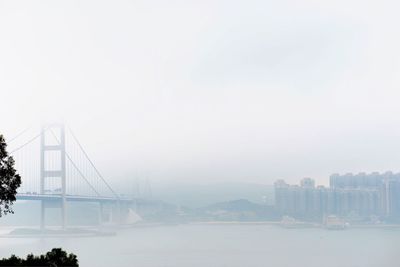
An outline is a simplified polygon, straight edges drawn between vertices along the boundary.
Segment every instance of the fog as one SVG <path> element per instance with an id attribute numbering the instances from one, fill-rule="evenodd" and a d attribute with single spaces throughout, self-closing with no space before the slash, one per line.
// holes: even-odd
<path id="1" fill-rule="evenodd" d="M 181 1 L 105 0 L 37 1 L 0 1 L 0 135 L 4 135 L 22 182 L 12 214 L 0 217 L 0 259 L 15 254 L 24 258 L 29 252 L 38 255 L 58 246 L 77 255 L 80 266 L 203 267 L 292 267 L 296 266 L 319 267 L 397 267 L 399 262 L 398 243 L 400 239 L 400 104 L 400 5 L 397 1 L 317 0 Z M 0 161 L 0 209 L 4 204 L 4 165 Z M 40 128 L 51 123 L 65 124 L 65 142 L 62 128 Z M 18 149 L 32 142 L 35 148 L 28 151 Z"/>
<path id="2" fill-rule="evenodd" d="M 308 229 L 299 231 L 283 229 L 271 229 L 260 226 L 238 226 L 188 226 L 134 229 L 129 232 L 123 232 L 118 236 L 112 239 L 99 237 L 95 239 L 83 238 L 78 242 L 74 239 L 65 239 L 63 243 L 68 250 L 80 251 L 81 266 L 120 266 L 124 267 L 133 266 L 173 266 L 182 267 L 190 265 L 195 267 L 208 266 L 249 266 L 253 267 L 270 266 L 285 267 L 298 266 L 299 262 L 311 267 L 325 266 L 329 267 L 342 266 L 364 266 L 368 267 L 383 266 L 397 266 L 399 258 L 396 246 L 399 237 L 399 233 L 382 232 L 374 230 L 349 233 L 330 231 L 320 232 Z M 59 245 L 59 241 L 51 238 L 43 240 L 31 240 L 27 245 L 23 245 L 16 239 L 12 240 L 15 248 L 26 254 L 30 252 L 38 253 L 55 246 Z M 373 256 L 365 257 L 365 251 L 374 251 Z M 11 250 L 0 243 L 0 249 L 4 251 Z M 305 249 L 303 244 L 310 244 Z M 272 254 L 271 251 L 280 251 Z"/>
<path id="3" fill-rule="evenodd" d="M 65 121 L 74 131 L 106 176 L 115 181 L 139 172 L 155 181 L 181 181 L 197 183 L 240 181 L 271 184 L 278 177 L 294 182 L 305 176 L 314 177 L 320 184 L 326 184 L 332 172 L 346 172 L 399 170 L 398 116 L 399 110 L 399 31 L 398 3 L 391 1 L 376 2 L 366 1 L 248 1 L 167 1 L 18 1 L 0 1 L 0 85 L 2 104 L 1 130 L 8 139 L 29 126 L 51 121 Z"/>

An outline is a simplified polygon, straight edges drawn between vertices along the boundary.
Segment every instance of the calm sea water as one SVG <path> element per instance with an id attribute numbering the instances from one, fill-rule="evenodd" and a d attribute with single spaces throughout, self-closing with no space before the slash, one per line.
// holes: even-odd
<path id="1" fill-rule="evenodd" d="M 400 267 L 400 229 L 350 229 L 343 231 L 331 231 L 320 229 L 284 229 L 276 226 L 260 225 L 180 225 L 129 229 L 119 231 L 116 236 L 107 237 L 74 238 L 54 239 L 50 238 L 44 239 L 31 238 L 27 239 L 0 239 L 0 257 L 5 257 L 13 253 L 21 256 L 30 253 L 41 253 L 54 247 L 62 247 L 77 254 L 81 266 L 100 267 L 105 266 L 140 267 L 279 267 Z"/>

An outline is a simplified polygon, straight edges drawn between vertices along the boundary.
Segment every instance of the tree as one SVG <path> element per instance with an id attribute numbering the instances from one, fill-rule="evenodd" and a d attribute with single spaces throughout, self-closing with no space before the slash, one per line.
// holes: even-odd
<path id="1" fill-rule="evenodd" d="M 68 254 L 60 248 L 54 248 L 49 252 L 47 252 L 46 257 L 47 261 L 50 265 L 51 266 L 78 266 L 78 263 L 77 256 L 73 254 L 72 253 Z"/>
<path id="2" fill-rule="evenodd" d="M 43 255 L 35 256 L 32 254 L 27 255 L 26 259 L 22 259 L 14 255 L 9 258 L 0 259 L 0 266 L 8 266 L 6 267 L 15 266 L 30 266 L 53 267 L 77 267 L 79 266 L 76 254 L 68 253 L 60 248 L 53 248 L 52 250 Z"/>
<path id="3" fill-rule="evenodd" d="M 17 190 L 21 184 L 21 177 L 14 168 L 15 163 L 13 157 L 9 155 L 6 149 L 7 145 L 3 136 L 0 134 L 0 217 L 9 213 L 13 213 L 12 205 L 16 199 Z"/>
<path id="4" fill-rule="evenodd" d="M 22 260 L 18 257 L 13 254 L 10 258 L 4 258 L 1 260 L 0 261 L 0 266 L 22 266 Z"/>

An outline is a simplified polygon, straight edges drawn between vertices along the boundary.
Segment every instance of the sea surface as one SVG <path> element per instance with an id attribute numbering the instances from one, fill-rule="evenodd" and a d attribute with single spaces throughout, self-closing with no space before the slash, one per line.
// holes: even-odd
<path id="1" fill-rule="evenodd" d="M 293 229 L 287 229 L 269 225 L 189 225 L 183 225 L 144 227 L 119 230 L 116 236 L 100 237 L 60 238 L 0 238 L 0 257 L 7 257 L 12 253 L 23 256 L 29 253 L 39 254 L 49 250 L 54 247 L 61 247 L 78 255 L 80 266 L 101 267 L 105 266 L 134 267 L 308 267 L 400 267 L 400 229 L 348 229 L 341 231 L 333 231 L 315 228 Z M 0 227 L 0 232 L 8 230 Z"/>

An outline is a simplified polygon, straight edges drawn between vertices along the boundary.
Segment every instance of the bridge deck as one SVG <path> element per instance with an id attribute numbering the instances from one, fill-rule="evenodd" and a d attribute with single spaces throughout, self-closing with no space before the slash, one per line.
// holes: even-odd
<path id="1" fill-rule="evenodd" d="M 136 199 L 124 197 L 118 198 L 117 198 L 97 196 L 92 196 L 70 195 L 65 195 L 66 200 L 69 201 L 91 202 L 132 202 Z M 61 194 L 36 194 L 18 193 L 17 196 L 17 200 L 41 200 L 56 201 L 60 201 L 63 199 L 62 198 Z"/>

